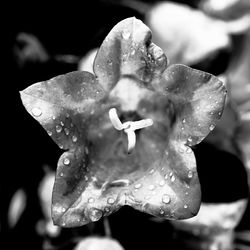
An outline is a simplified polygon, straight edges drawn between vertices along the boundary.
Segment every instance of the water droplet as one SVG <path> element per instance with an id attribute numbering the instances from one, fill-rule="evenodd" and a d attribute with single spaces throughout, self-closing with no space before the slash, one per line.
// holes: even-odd
<path id="1" fill-rule="evenodd" d="M 182 121 L 183 125 L 184 124 L 186 123 L 186 119 L 184 118 Z"/>
<path id="2" fill-rule="evenodd" d="M 64 176 L 63 172 L 61 172 L 60 175 L 62 178 Z"/>
<path id="3" fill-rule="evenodd" d="M 113 204 L 115 202 L 114 198 L 110 198 L 112 197 L 108 198 L 107 202 L 109 203 L 107 204 Z"/>
<path id="4" fill-rule="evenodd" d="M 190 169 L 190 171 L 188 171 L 188 178 L 192 178 L 193 177 L 193 173 Z"/>
<path id="5" fill-rule="evenodd" d="M 54 116 L 52 116 L 52 119 L 55 120 L 57 118 Z"/>
<path id="6" fill-rule="evenodd" d="M 169 175 L 171 178 L 173 176 L 173 172 L 170 172 Z"/>
<path id="7" fill-rule="evenodd" d="M 64 131 L 66 135 L 69 135 L 70 132 L 68 128 L 64 128 Z"/>
<path id="8" fill-rule="evenodd" d="M 108 214 L 110 212 L 110 208 L 109 207 L 105 207 L 105 210 Z"/>
<path id="9" fill-rule="evenodd" d="M 165 194 L 162 196 L 162 202 L 166 204 L 170 203 L 171 199 L 169 195 Z"/>
<path id="10" fill-rule="evenodd" d="M 112 66 L 113 63 L 112 60 L 108 59 L 107 62 L 108 65 Z"/>
<path id="11" fill-rule="evenodd" d="M 155 186 L 153 185 L 149 185 L 149 190 L 152 190 L 150 191 L 154 190 Z"/>
<path id="12" fill-rule="evenodd" d="M 184 129 L 184 127 L 181 127 L 182 132 Z"/>
<path id="13" fill-rule="evenodd" d="M 166 173 L 164 177 L 166 180 L 168 177 L 168 175 Z"/>
<path id="14" fill-rule="evenodd" d="M 65 147 L 61 144 L 58 144 L 60 149 L 63 149 Z"/>
<path id="15" fill-rule="evenodd" d="M 189 153 L 193 152 L 192 151 L 192 149 L 191 148 L 187 146 L 186 148 L 186 152 Z"/>
<path id="16" fill-rule="evenodd" d="M 220 112 L 218 114 L 220 117 L 222 113 Z"/>
<path id="17" fill-rule="evenodd" d="M 155 170 L 153 169 L 151 169 L 149 173 L 149 174 L 153 174 Z"/>
<path id="18" fill-rule="evenodd" d="M 165 185 L 165 181 L 163 180 L 162 179 L 159 183 L 160 186 L 164 186 Z"/>
<path id="19" fill-rule="evenodd" d="M 62 127 L 60 125 L 56 125 L 56 132 L 59 133 L 62 131 Z"/>
<path id="20" fill-rule="evenodd" d="M 52 132 L 51 131 L 47 131 L 48 135 L 51 136 L 52 136 Z"/>
<path id="21" fill-rule="evenodd" d="M 61 126 L 64 126 L 64 122 L 62 121 L 60 122 Z"/>
<path id="22" fill-rule="evenodd" d="M 164 214 L 164 210 L 160 209 L 160 214 L 163 215 Z"/>
<path id="23" fill-rule="evenodd" d="M 137 189 L 141 188 L 142 186 L 142 184 L 141 183 L 137 183 L 137 185 L 136 183 L 134 187 Z"/>
<path id="24" fill-rule="evenodd" d="M 192 139 L 193 140 L 191 136 L 190 135 L 187 139 L 188 143 L 192 143 Z"/>
<path id="25" fill-rule="evenodd" d="M 41 109 L 34 107 L 36 108 L 33 108 L 31 112 L 32 112 L 32 114 L 36 117 L 38 117 L 42 115 L 42 113 Z"/>
<path id="26" fill-rule="evenodd" d="M 62 226 L 65 227 L 66 223 L 64 222 L 63 221 Z"/>
<path id="27" fill-rule="evenodd" d="M 63 161 L 64 165 L 69 165 L 70 163 L 70 159 L 66 158 L 65 157 Z"/>
<path id="28" fill-rule="evenodd" d="M 93 203 L 95 199 L 91 197 L 88 199 L 88 203 Z"/>
<path id="29" fill-rule="evenodd" d="M 102 216 L 102 211 L 95 208 L 93 208 L 89 210 L 89 217 L 92 222 L 98 221 Z"/>
<path id="30" fill-rule="evenodd" d="M 171 178 L 171 182 L 174 182 L 175 181 L 175 177 L 174 174 Z"/>
<path id="31" fill-rule="evenodd" d="M 66 208 L 63 207 L 61 210 L 63 213 L 66 211 Z"/>
<path id="32" fill-rule="evenodd" d="M 128 30 L 124 30 L 122 34 L 123 39 L 127 40 L 127 38 L 128 40 L 130 36 L 130 32 Z"/>
<path id="33" fill-rule="evenodd" d="M 87 147 L 85 147 L 85 154 L 88 155 L 89 153 L 89 151 Z"/>
<path id="34" fill-rule="evenodd" d="M 185 204 L 184 207 L 186 209 L 189 207 Z"/>
<path id="35" fill-rule="evenodd" d="M 73 135 L 72 137 L 72 141 L 75 142 L 78 140 L 77 136 Z"/>
<path id="36" fill-rule="evenodd" d="M 216 126 L 212 124 L 209 126 L 209 130 L 212 131 L 215 127 Z"/>

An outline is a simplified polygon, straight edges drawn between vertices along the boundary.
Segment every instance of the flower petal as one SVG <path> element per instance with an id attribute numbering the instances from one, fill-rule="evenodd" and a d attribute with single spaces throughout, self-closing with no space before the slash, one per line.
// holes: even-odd
<path id="1" fill-rule="evenodd" d="M 27 110 L 44 128 L 52 138 L 59 146 L 60 148 L 65 149 L 73 148 L 77 145 L 84 143 L 84 133 L 85 124 L 94 112 L 96 108 L 96 104 L 105 94 L 101 86 L 96 81 L 94 76 L 87 72 L 72 72 L 67 74 L 58 76 L 47 81 L 37 83 L 20 92 L 22 101 Z"/>
<path id="2" fill-rule="evenodd" d="M 195 158 L 192 150 L 187 146 L 182 145 L 175 142 L 171 142 L 168 147 L 163 153 L 162 157 L 155 161 L 142 178 L 138 179 L 134 184 L 130 194 L 126 197 L 129 197 L 127 203 L 137 209 L 159 217 L 163 217 L 167 219 L 184 219 L 192 217 L 197 214 L 200 206 L 201 199 L 200 186 L 196 167 Z"/>
<path id="3" fill-rule="evenodd" d="M 161 49 L 151 42 L 151 30 L 139 20 L 135 18 L 127 18 L 116 25 L 108 35 L 102 44 L 98 52 L 94 62 L 94 71 L 103 87 L 105 90 L 109 90 L 124 76 L 128 76 L 147 83 L 162 73 L 167 66 L 168 62 L 166 57 Z"/>
<path id="4" fill-rule="evenodd" d="M 177 65 L 172 65 L 166 69 L 160 82 L 154 84 L 154 88 L 160 93 L 167 95 L 173 106 L 175 117 L 175 122 L 173 130 L 172 137 L 175 140 L 181 141 L 185 144 L 190 145 L 194 145 L 198 143 L 206 137 L 210 131 L 214 129 L 216 123 L 221 117 L 223 111 L 226 95 L 226 89 L 223 83 L 216 77 L 210 74 L 182 65 L 176 64 Z"/>

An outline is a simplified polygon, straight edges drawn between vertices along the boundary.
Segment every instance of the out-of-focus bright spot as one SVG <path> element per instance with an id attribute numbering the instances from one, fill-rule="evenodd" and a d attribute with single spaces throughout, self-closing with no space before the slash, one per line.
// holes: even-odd
<path id="1" fill-rule="evenodd" d="M 200 209 L 200 210 L 196 216 L 189 219 L 184 220 L 180 221 L 171 221 L 171 222 L 178 232 L 184 232 L 188 233 L 191 237 L 190 238 L 197 246 L 206 245 L 206 249 L 232 249 L 233 242 L 234 236 L 234 230 L 239 223 L 245 211 L 247 204 L 247 199 L 242 199 L 237 201 L 229 203 L 214 204 L 202 203 Z M 185 242 L 188 244 L 191 242 Z"/>
<path id="2" fill-rule="evenodd" d="M 238 0 L 207 0 L 204 5 L 206 5 L 208 7 L 218 10 L 223 10 L 229 7 L 230 7 L 236 3 L 240 1 Z"/>
<path id="3" fill-rule="evenodd" d="M 87 71 L 93 73 L 93 65 L 95 57 L 97 53 L 98 49 L 93 49 L 89 51 L 80 61 L 78 66 L 78 70 L 83 71 Z"/>
<path id="4" fill-rule="evenodd" d="M 229 203 L 221 203 L 215 204 L 211 203 L 202 203 L 199 211 L 197 215 L 189 219 L 178 221 L 171 221 L 173 225 L 186 231 L 192 230 L 192 226 L 204 226 L 212 229 L 221 230 L 231 230 L 235 228 L 238 224 L 244 213 L 247 205 L 247 199 L 242 199 L 237 201 Z"/>
<path id="5" fill-rule="evenodd" d="M 88 237 L 79 242 L 74 249 L 75 250 L 124 250 L 124 249 L 117 240 L 109 238 L 93 237 Z"/>
<path id="6" fill-rule="evenodd" d="M 47 234 L 52 237 L 54 237 L 58 236 L 61 230 L 61 228 L 53 224 L 51 216 L 51 215 L 52 193 L 55 179 L 55 173 L 51 171 L 48 171 L 42 180 L 39 185 L 38 192 L 39 197 L 41 206 L 45 219 L 38 222 L 37 226 L 37 230 L 39 234 Z"/>
<path id="7" fill-rule="evenodd" d="M 183 63 L 189 65 L 195 64 L 201 61 L 213 53 L 221 49 L 229 48 L 231 44 L 231 40 L 230 33 L 238 33 L 246 30 L 250 25 L 250 16 L 242 17 L 244 19 L 227 22 L 210 17 L 199 10 L 193 9 L 186 5 L 182 4 L 178 4 L 167 2 L 156 4 L 147 14 L 145 20 L 145 21 L 152 31 L 153 35 L 153 42 L 163 49 L 170 61 L 170 63 Z"/>
<path id="8" fill-rule="evenodd" d="M 17 223 L 26 207 L 26 202 L 27 198 L 25 193 L 24 190 L 20 189 L 18 189 L 14 194 L 10 202 L 8 213 L 8 223 L 10 228 L 14 228 Z"/>

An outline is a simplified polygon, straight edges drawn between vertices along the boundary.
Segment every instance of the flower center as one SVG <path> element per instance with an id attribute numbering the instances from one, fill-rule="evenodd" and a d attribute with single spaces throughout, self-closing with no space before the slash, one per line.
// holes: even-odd
<path id="1" fill-rule="evenodd" d="M 109 117 L 111 122 L 115 129 L 120 130 L 118 131 L 125 130 L 123 131 L 127 134 L 128 140 L 128 154 L 130 154 L 134 148 L 136 143 L 136 137 L 135 130 L 141 129 L 149 126 L 153 125 L 153 120 L 151 119 L 144 119 L 137 121 L 127 121 L 123 123 L 120 120 L 117 114 L 117 112 L 115 108 L 111 108 L 109 111 Z"/>

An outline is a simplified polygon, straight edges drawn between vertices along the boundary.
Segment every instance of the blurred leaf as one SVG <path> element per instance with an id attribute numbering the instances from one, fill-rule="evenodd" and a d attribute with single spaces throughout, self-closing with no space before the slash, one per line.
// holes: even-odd
<path id="1" fill-rule="evenodd" d="M 74 249 L 75 250 L 124 250 L 124 249 L 120 244 L 119 242 L 114 239 L 97 237 L 89 237 L 80 241 Z"/>
<path id="2" fill-rule="evenodd" d="M 160 46 L 167 55 L 171 63 L 183 63 L 189 65 L 194 65 L 208 57 L 208 56 L 221 49 L 229 49 L 231 45 L 231 39 L 230 34 L 244 32 L 250 27 L 250 16 L 246 16 L 239 20 L 227 22 L 208 16 L 201 11 L 190 7 L 187 5 L 168 2 L 156 4 L 147 14 L 145 21 L 152 31 L 154 35 L 153 42 Z"/>
<path id="3" fill-rule="evenodd" d="M 8 221 L 10 228 L 13 228 L 18 222 L 26 207 L 26 201 L 27 199 L 26 194 L 23 189 L 18 189 L 14 194 L 10 202 L 8 214 Z"/>

